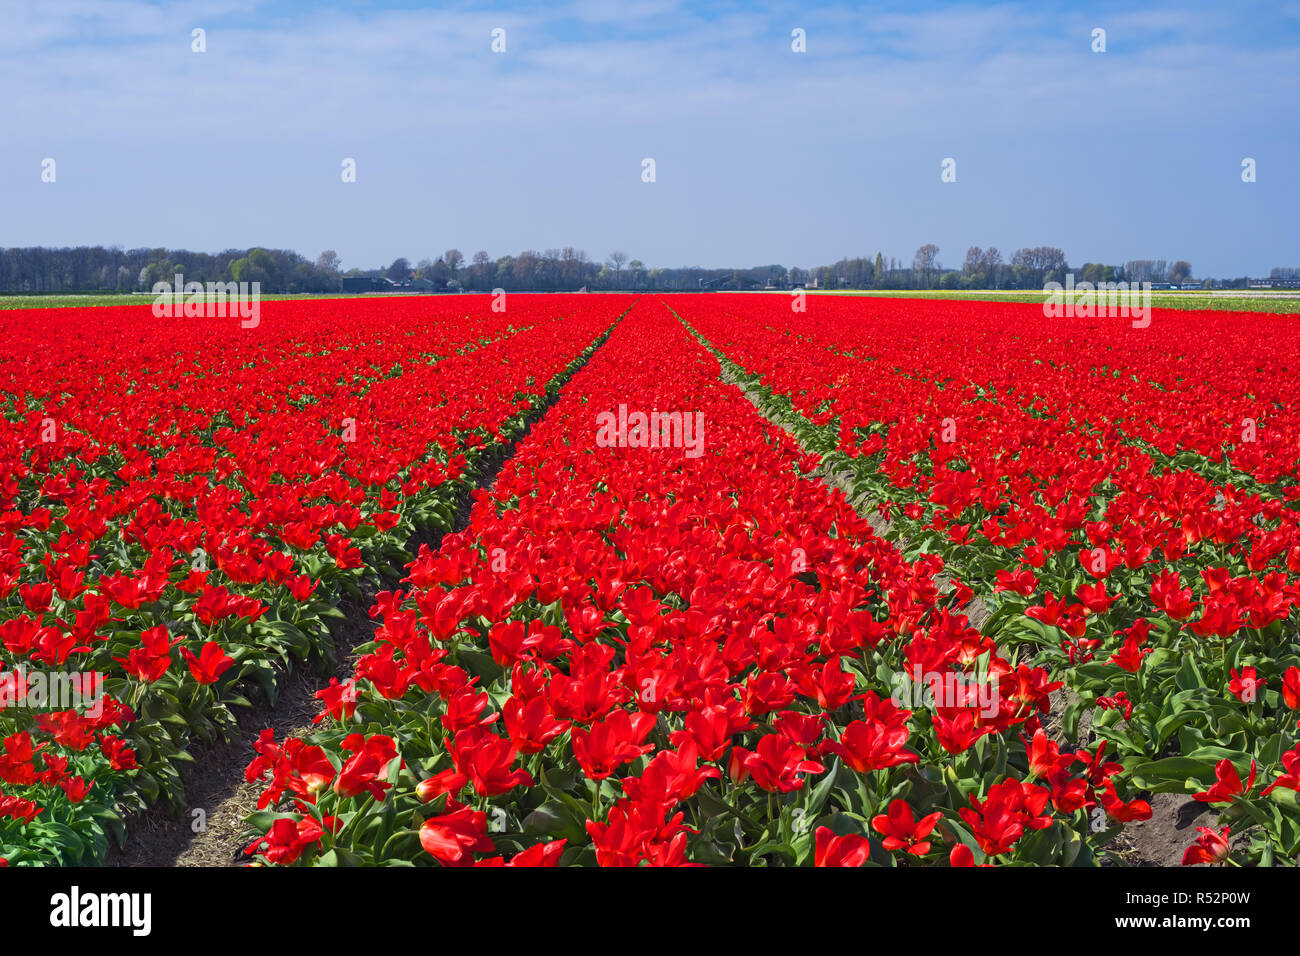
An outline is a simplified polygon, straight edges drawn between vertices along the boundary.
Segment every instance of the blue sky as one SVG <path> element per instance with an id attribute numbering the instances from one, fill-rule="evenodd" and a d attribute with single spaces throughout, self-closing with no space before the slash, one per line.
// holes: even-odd
<path id="1" fill-rule="evenodd" d="M 450 247 L 499 255 L 573 245 L 599 260 L 616 248 L 651 265 L 819 265 L 849 254 L 910 258 L 919 244 L 935 242 L 944 265 L 959 266 L 968 246 L 1061 246 L 1072 264 L 1145 258 L 1188 259 L 1197 276 L 1261 275 L 1274 266 L 1300 266 L 1300 3 L 1004 3 L 792 4 L 629 2 L 496 3 L 4 0 L 0 66 L 0 246 L 93 244 L 221 249 L 255 244 L 295 249 L 311 257 L 333 247 L 348 268 L 435 257 Z M 339 179 L 344 157 L 357 160 L 357 183 Z M 491 30 L 506 29 L 506 53 L 491 53 Z M 940 163 L 955 158 L 957 182 L 940 182 Z M 207 53 L 191 52 L 192 29 L 206 30 Z M 1257 182 L 1240 181 L 1244 157 L 1256 159 Z M 1092 30 L 1106 29 L 1106 53 L 1091 52 Z M 57 182 L 40 182 L 45 157 L 57 162 Z M 644 157 L 656 159 L 656 182 L 640 180 Z M 794 28 L 806 30 L 806 53 L 790 50 Z"/>

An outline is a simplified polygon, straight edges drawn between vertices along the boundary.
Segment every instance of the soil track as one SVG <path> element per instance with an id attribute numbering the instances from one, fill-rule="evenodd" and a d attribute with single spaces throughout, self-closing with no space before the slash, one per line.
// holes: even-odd
<path id="1" fill-rule="evenodd" d="M 1216 826 L 1217 815 L 1209 805 L 1182 794 L 1143 794 L 1153 808 L 1150 820 L 1128 823 L 1110 847 L 1116 857 L 1101 864 L 1137 867 L 1180 866 L 1185 849 L 1195 841 L 1199 826 Z M 760 416 L 786 432 L 806 451 L 789 421 L 768 417 L 762 410 L 764 394 L 742 377 L 740 366 L 683 321 L 691 333 L 720 361 L 720 379 L 738 388 L 753 405 Z M 874 501 L 856 491 L 849 473 L 838 473 L 824 465 L 808 475 L 842 492 L 852 508 L 870 524 L 877 534 L 884 536 L 891 525 L 877 514 Z M 1093 742 L 1088 713 L 1080 721 L 1078 741 L 1068 741 L 1063 738 L 1061 719 L 1074 694 L 1062 688 L 1051 695 L 1051 711 L 1043 720 L 1044 730 L 1064 746 L 1081 746 Z M 960 611 L 966 615 L 972 626 L 981 629 L 991 614 L 987 605 L 977 593 Z M 941 574 L 935 579 L 943 590 L 950 580 Z M 901 537 L 897 542 L 900 548 L 907 546 Z"/>
<path id="2" fill-rule="evenodd" d="M 337 664 L 332 671 L 304 665 L 278 675 L 279 696 L 273 708 L 257 687 L 242 688 L 255 706 L 238 714 L 238 732 L 230 741 L 190 745 L 194 761 L 181 771 L 187 807 L 179 819 L 157 807 L 128 817 L 126 848 L 111 847 L 104 865 L 123 867 L 230 866 L 244 862 L 249 839 L 245 819 L 256 807 L 264 782 L 245 782 L 244 771 L 256 754 L 253 745 L 263 728 L 272 728 L 277 740 L 310 732 L 313 718 L 321 709 L 314 694 L 328 685 L 331 676 L 343 680 L 353 674 L 357 648 L 371 640 L 376 626 L 367 613 L 377 592 L 397 586 L 399 577 L 392 575 L 362 586 L 362 598 L 347 598 L 339 605 L 346 618 L 333 629 Z M 595 340 L 579 361 L 562 374 L 526 419 L 524 430 L 515 441 L 498 446 L 478 467 L 478 477 L 457 495 L 458 510 L 452 533 L 467 528 L 475 489 L 491 489 L 501 469 L 557 400 L 570 379 L 604 344 L 626 311 Z M 437 551 L 445 533 L 416 534 L 405 545 L 407 561 L 414 558 L 423 543 Z"/>

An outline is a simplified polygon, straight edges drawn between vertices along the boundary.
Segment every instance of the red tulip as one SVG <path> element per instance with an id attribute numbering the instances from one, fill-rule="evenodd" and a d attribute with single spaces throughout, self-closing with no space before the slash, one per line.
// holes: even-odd
<path id="1" fill-rule="evenodd" d="M 206 642 L 197 657 L 182 646 L 181 653 L 187 662 L 192 676 L 201 684 L 214 684 L 224 672 L 234 665 L 234 660 L 225 654 L 217 642 Z"/>
<path id="2" fill-rule="evenodd" d="M 837 837 L 827 826 L 817 827 L 814 836 L 815 846 L 814 867 L 860 867 L 870 858 L 870 844 L 868 839 L 858 834 L 847 834 Z"/>
<path id="3" fill-rule="evenodd" d="M 1207 827 L 1197 827 L 1198 831 L 1202 834 L 1195 843 L 1186 849 L 1181 865 L 1217 864 L 1228 858 L 1231 849 L 1228 838 L 1231 832 L 1229 826 L 1223 826 L 1217 832 Z"/>

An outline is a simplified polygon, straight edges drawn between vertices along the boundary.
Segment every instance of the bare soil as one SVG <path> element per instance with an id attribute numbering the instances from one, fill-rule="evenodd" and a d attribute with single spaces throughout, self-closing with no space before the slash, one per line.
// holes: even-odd
<path id="1" fill-rule="evenodd" d="M 1181 866 L 1184 851 L 1197 839 L 1197 826 L 1216 826 L 1217 815 L 1208 804 L 1199 803 L 1187 795 L 1171 794 L 1144 795 L 1153 810 L 1150 820 L 1129 823 L 1110 847 L 1117 857 L 1119 865 L 1135 867 Z M 829 487 L 840 490 L 854 509 L 882 536 L 890 529 L 889 523 L 881 518 L 869 497 L 857 495 L 849 474 L 839 474 L 826 469 L 814 475 Z M 1078 741 L 1065 741 L 1061 717 L 1073 695 L 1061 689 L 1052 695 L 1050 712 L 1043 720 L 1044 731 L 1064 745 L 1076 746 L 1087 742 L 1091 738 L 1090 725 L 1091 713 L 1084 714 L 1080 721 Z M 738 378 L 724 365 L 720 376 L 722 380 L 738 388 L 755 407 L 761 417 L 761 393 Z M 979 595 L 975 595 L 963 610 L 972 626 L 978 629 L 987 621 L 990 611 Z M 798 441 L 788 423 L 766 418 Z M 941 575 L 937 580 L 941 587 L 948 583 Z M 902 539 L 897 542 L 900 548 L 907 545 Z"/>
<path id="2" fill-rule="evenodd" d="M 257 696 L 253 708 L 238 714 L 239 732 L 231 741 L 190 746 L 195 763 L 186 765 L 182 773 L 187 809 L 178 820 L 159 807 L 135 814 L 126 821 L 128 838 L 126 848 L 109 850 L 106 866 L 230 866 L 243 856 L 246 816 L 257 809 L 257 799 L 265 784 L 244 782 L 244 771 L 255 755 L 253 744 L 263 728 L 272 728 L 277 740 L 307 732 L 321 707 L 313 695 L 335 676 L 343 679 L 353 672 L 353 648 L 372 638 L 373 626 L 358 601 L 342 606 L 347 616 L 335 632 L 338 665 L 331 674 L 305 665 L 280 675 L 280 694 L 273 708 L 262 694 Z"/>
<path id="3" fill-rule="evenodd" d="M 333 671 L 301 666 L 280 675 L 278 700 L 273 708 L 257 688 L 240 688 L 255 706 L 238 714 L 239 733 L 231 740 L 213 744 L 192 744 L 190 750 L 195 762 L 185 765 L 181 775 L 186 797 L 186 810 L 178 820 L 159 807 L 134 814 L 126 820 L 127 847 L 110 849 L 105 865 L 122 867 L 231 866 L 248 860 L 245 851 L 250 841 L 245 819 L 257 809 L 257 801 L 265 785 L 262 781 L 245 782 L 244 771 L 256 754 L 253 745 L 263 728 L 272 728 L 277 740 L 309 733 L 320 706 L 314 695 L 334 677 L 344 680 L 353 674 L 357 648 L 372 639 L 376 623 L 367 616 L 375 594 L 398 583 L 394 580 L 362 586 L 362 599 L 347 599 L 340 606 L 346 618 L 333 629 L 337 664 Z M 526 440 L 533 427 L 558 400 L 568 379 L 532 411 L 518 440 L 492 449 L 483 464 L 479 480 L 461 491 L 453 530 L 459 532 L 468 527 L 474 489 L 489 489 L 519 443 Z M 437 551 L 444 534 L 414 534 L 406 543 L 407 559 L 413 559 L 422 543 Z M 597 340 L 597 350 L 612 331 L 613 326 Z"/>

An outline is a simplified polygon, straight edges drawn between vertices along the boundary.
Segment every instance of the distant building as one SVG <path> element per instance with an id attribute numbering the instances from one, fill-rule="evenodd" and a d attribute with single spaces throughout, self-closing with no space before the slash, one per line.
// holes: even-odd
<path id="1" fill-rule="evenodd" d="M 341 291 L 349 293 L 359 293 L 390 290 L 395 286 L 388 278 L 379 277 L 357 276 L 342 276 L 341 281 Z"/>

